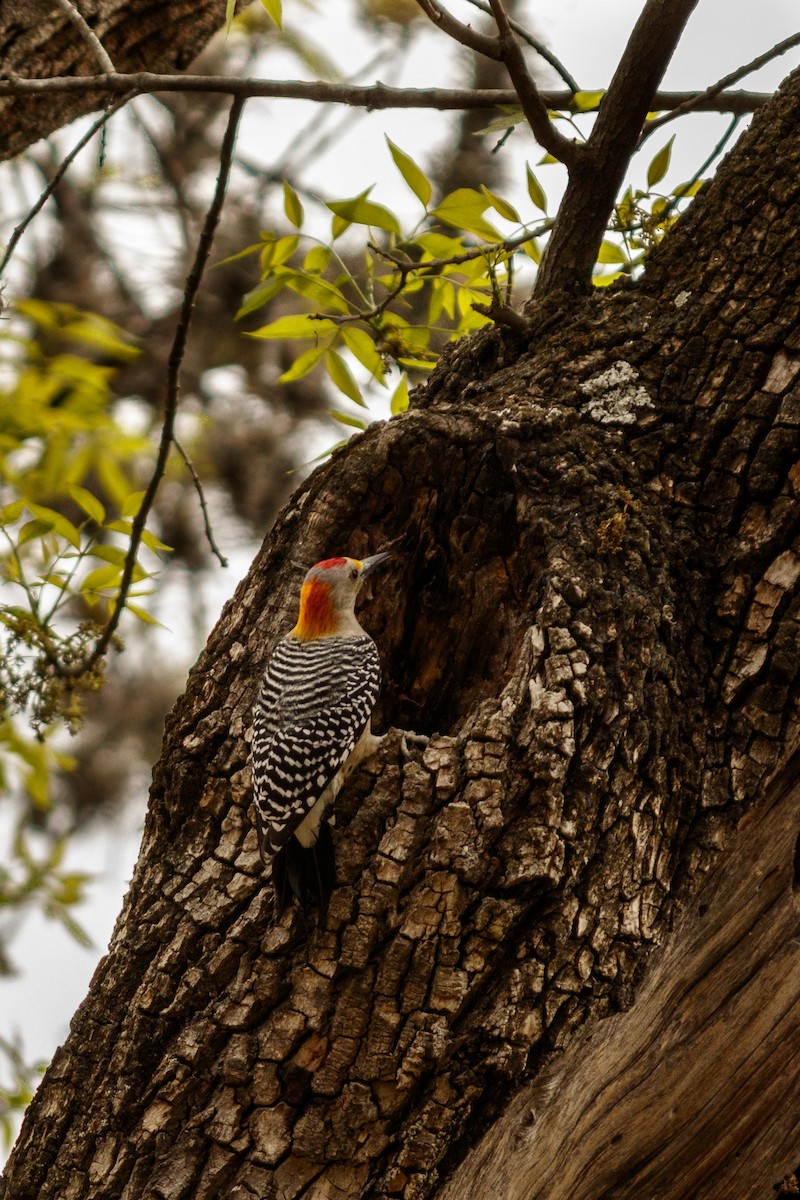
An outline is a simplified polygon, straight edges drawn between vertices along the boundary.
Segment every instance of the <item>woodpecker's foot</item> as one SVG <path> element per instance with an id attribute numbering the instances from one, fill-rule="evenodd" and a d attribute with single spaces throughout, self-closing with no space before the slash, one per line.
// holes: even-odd
<path id="1" fill-rule="evenodd" d="M 411 731 L 403 731 L 400 743 L 402 752 L 405 757 L 410 757 L 412 750 L 421 750 L 426 748 L 430 741 L 430 737 L 426 735 L 418 734 Z"/>

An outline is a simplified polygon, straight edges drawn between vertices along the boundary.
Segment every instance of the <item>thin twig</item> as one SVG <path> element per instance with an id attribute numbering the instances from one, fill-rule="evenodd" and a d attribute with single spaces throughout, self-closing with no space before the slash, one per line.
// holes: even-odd
<path id="1" fill-rule="evenodd" d="M 80 12 L 70 0 L 52 0 L 76 28 L 82 38 L 89 46 L 103 71 L 110 73 L 116 73 L 116 69 L 110 57 L 97 36 L 89 26 Z"/>
<path id="2" fill-rule="evenodd" d="M 411 89 L 387 87 L 379 83 L 368 86 L 291 80 L 279 81 L 231 76 L 165 75 L 149 72 L 127 74 L 41 78 L 0 79 L 0 96 L 96 93 L 137 95 L 162 92 L 218 93 L 245 98 L 263 98 L 303 100 L 319 103 L 335 103 L 374 110 L 399 109 L 467 110 L 512 106 L 519 102 L 514 89 Z M 696 111 L 751 113 L 766 104 L 772 93 L 739 91 L 720 95 L 711 101 L 698 99 L 705 93 L 656 91 L 652 98 L 653 109 L 670 110 L 690 99 L 697 100 Z M 540 93 L 548 109 L 563 110 L 570 108 L 574 93 L 566 90 L 547 90 Z"/>
<path id="3" fill-rule="evenodd" d="M 501 60 L 500 38 L 482 33 L 456 19 L 435 0 L 417 0 L 417 4 L 433 23 L 454 40 L 478 53 L 497 61 Z"/>
<path id="4" fill-rule="evenodd" d="M 554 222 L 549 219 L 542 222 L 536 230 L 528 231 L 515 237 L 492 244 L 488 244 L 473 248 L 461 254 L 449 257 L 418 262 L 406 259 L 369 241 L 368 247 L 400 269 L 404 269 L 408 272 L 430 273 L 448 266 L 461 264 L 485 256 L 492 250 L 512 251 L 547 232 Z"/>
<path id="5" fill-rule="evenodd" d="M 534 80 L 529 71 L 523 54 L 509 21 L 501 0 L 489 0 L 498 27 L 502 58 L 518 96 L 527 120 L 538 143 L 550 154 L 571 169 L 576 165 L 583 151 L 580 145 L 562 134 L 551 119 Z"/>
<path id="6" fill-rule="evenodd" d="M 65 156 L 40 196 L 21 222 L 13 231 L 0 264 L 0 276 L 3 274 L 23 234 L 55 190 L 71 164 L 80 152 L 113 115 L 123 107 L 131 99 L 127 93 L 115 101 L 78 141 L 71 151 Z"/>
<path id="7" fill-rule="evenodd" d="M 172 441 L 189 472 L 199 500 L 204 523 L 205 536 L 211 550 L 223 568 L 229 567 L 229 562 L 219 549 L 214 538 L 209 516 L 202 482 L 191 459 L 182 444 L 173 433 Z"/>
<path id="8" fill-rule="evenodd" d="M 311 313 L 311 319 L 328 320 L 333 324 L 341 326 L 360 321 L 368 322 L 381 315 L 406 287 L 410 275 L 427 276 L 448 266 L 459 265 L 480 257 L 488 257 L 491 252 L 511 252 L 547 231 L 553 222 L 545 220 L 536 232 L 528 231 L 514 238 L 473 248 L 459 255 L 420 262 L 416 262 L 379 246 L 371 241 L 367 243 L 370 249 L 389 262 L 399 273 L 400 277 L 396 285 L 389 290 L 383 300 L 370 309 L 358 310 L 350 314 Z"/>
<path id="9" fill-rule="evenodd" d="M 737 69 L 694 97 L 688 98 L 669 112 L 645 125 L 642 140 L 650 134 L 667 123 L 688 112 L 698 110 L 701 104 L 711 102 L 724 91 L 740 80 L 796 46 L 800 44 L 800 32 L 785 39 L 747 64 Z"/>
<path id="10" fill-rule="evenodd" d="M 509 17 L 509 24 L 512 30 L 542 57 L 547 62 L 551 65 L 569 89 L 574 93 L 581 90 L 579 85 L 571 74 L 545 43 L 536 38 L 522 25 L 517 21 Z M 492 16 L 492 9 L 487 0 L 467 0 L 470 4 L 487 14 Z"/>
<path id="11" fill-rule="evenodd" d="M 174 424 L 179 400 L 179 377 L 196 297 L 209 255 L 222 208 L 231 168 L 237 131 L 245 100 L 237 96 L 232 102 L 220 155 L 220 165 L 214 193 L 199 240 L 194 261 L 186 280 L 183 298 L 168 361 L 163 422 L 156 461 L 139 509 L 132 522 L 128 548 L 113 612 L 91 652 L 83 661 L 73 664 L 60 664 L 60 672 L 72 678 L 92 669 L 109 648 L 125 607 L 146 522 L 165 471 L 170 450 L 174 442 Z"/>

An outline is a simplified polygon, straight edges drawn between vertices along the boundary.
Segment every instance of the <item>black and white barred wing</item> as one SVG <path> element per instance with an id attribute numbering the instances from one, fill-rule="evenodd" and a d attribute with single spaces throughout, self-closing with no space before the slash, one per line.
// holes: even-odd
<path id="1" fill-rule="evenodd" d="M 252 749 L 253 784 L 260 850 L 267 862 L 282 848 L 342 767 L 365 730 L 378 697 L 380 685 L 380 665 L 377 648 L 367 635 L 354 638 L 326 638 L 304 642 L 289 637 L 280 642 L 269 664 L 256 705 Z"/>

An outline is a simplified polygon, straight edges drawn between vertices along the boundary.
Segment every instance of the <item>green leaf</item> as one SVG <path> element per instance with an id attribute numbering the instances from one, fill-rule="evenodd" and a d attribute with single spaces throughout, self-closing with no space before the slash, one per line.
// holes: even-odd
<path id="1" fill-rule="evenodd" d="M 407 410 L 409 403 L 408 380 L 405 371 L 401 376 L 399 382 L 392 395 L 390 403 L 390 408 L 392 415 L 397 415 Z"/>
<path id="2" fill-rule="evenodd" d="M 522 248 L 526 255 L 537 265 L 541 262 L 542 253 L 535 239 L 531 239 L 524 243 Z"/>
<path id="3" fill-rule="evenodd" d="M 335 284 L 315 274 L 305 274 L 301 272 L 286 269 L 281 275 L 286 287 L 310 300 L 315 307 L 331 310 L 338 313 L 348 313 L 351 307 Z"/>
<path id="4" fill-rule="evenodd" d="M 547 212 L 547 200 L 544 191 L 527 163 L 526 163 L 527 181 L 528 193 L 532 202 L 536 208 L 545 213 Z"/>
<path id="5" fill-rule="evenodd" d="M 326 270 L 332 256 L 332 253 L 329 247 L 316 245 L 312 247 L 308 252 L 303 263 L 303 268 L 307 273 L 320 274 Z"/>
<path id="6" fill-rule="evenodd" d="M 278 29 L 282 29 L 282 5 L 281 0 L 261 0 L 262 5 L 269 16 Z"/>
<path id="7" fill-rule="evenodd" d="M 673 196 L 677 198 L 694 197 L 704 185 L 705 180 L 699 179 L 693 181 L 681 184 L 676 187 L 673 192 Z"/>
<path id="8" fill-rule="evenodd" d="M 661 181 L 668 170 L 671 157 L 671 152 L 674 139 L 674 134 L 665 145 L 655 156 L 652 160 L 648 168 L 647 175 L 647 185 L 651 188 Z"/>
<path id="9" fill-rule="evenodd" d="M 333 241 L 337 240 L 350 226 L 350 222 L 342 217 L 337 215 L 334 215 L 331 225 L 331 235 Z"/>
<path id="10" fill-rule="evenodd" d="M 593 285 L 597 287 L 606 287 L 615 282 L 625 274 L 622 270 L 608 274 L 600 275 L 601 274 L 594 275 L 592 281 Z"/>
<path id="11" fill-rule="evenodd" d="M 19 532 L 17 539 L 17 545 L 21 547 L 29 542 L 40 538 L 53 531 L 52 523 L 39 519 L 33 519 L 24 523 Z"/>
<path id="12" fill-rule="evenodd" d="M 587 112 L 597 110 L 605 94 L 605 90 L 597 90 L 593 91 L 580 91 L 575 93 L 572 98 L 570 107 L 576 112 Z"/>
<path id="13" fill-rule="evenodd" d="M 329 407 L 329 414 L 342 424 L 356 428 L 363 431 L 367 428 L 367 423 L 361 419 L 357 417 Z"/>
<path id="14" fill-rule="evenodd" d="M 163 627 L 162 623 L 157 620 L 149 611 L 138 605 L 128 601 L 125 608 L 132 613 L 140 620 L 144 623 Z"/>
<path id="15" fill-rule="evenodd" d="M 343 358 L 331 349 L 326 356 L 326 368 L 333 383 L 341 392 L 359 406 L 366 407 L 365 403 L 357 384 Z"/>
<path id="16" fill-rule="evenodd" d="M 483 194 L 470 188 L 460 188 L 445 197 L 437 207 L 432 210 L 432 214 L 453 227 L 470 232 L 489 242 L 495 242 L 501 240 L 499 233 L 482 216 L 490 202 Z"/>
<path id="17" fill-rule="evenodd" d="M 379 382 L 384 383 L 385 371 L 383 361 L 376 347 L 372 337 L 364 330 L 352 325 L 342 326 L 341 333 L 342 340 L 355 357 Z"/>
<path id="18" fill-rule="evenodd" d="M 490 201 L 491 205 L 501 216 L 510 221 L 520 223 L 520 217 L 515 208 L 509 203 L 501 197 L 490 191 L 485 185 L 481 184 L 481 191 Z"/>
<path id="19" fill-rule="evenodd" d="M 426 176 L 413 160 L 387 137 L 386 139 L 394 162 L 405 181 L 426 210 L 432 194 L 432 187 Z"/>
<path id="20" fill-rule="evenodd" d="M 67 491 L 73 500 L 96 524 L 101 525 L 105 519 L 105 509 L 99 499 L 86 489 L 76 484 L 67 483 Z"/>
<path id="21" fill-rule="evenodd" d="M 620 246 L 612 242 L 606 240 L 601 244 L 596 261 L 603 264 L 627 264 L 629 260 Z"/>
<path id="22" fill-rule="evenodd" d="M 289 221 L 297 228 L 301 228 L 304 218 L 304 212 L 302 204 L 294 190 L 285 179 L 283 183 L 284 203 L 284 210 Z"/>
<path id="23" fill-rule="evenodd" d="M 15 523 L 19 518 L 24 508 L 25 504 L 24 500 L 18 499 L 0 508 L 0 526 L 3 526 Z"/>
<path id="24" fill-rule="evenodd" d="M 505 131 L 507 129 L 512 128 L 525 121 L 525 117 L 524 112 L 521 106 L 501 106 L 499 108 L 507 114 L 505 116 L 494 121 L 488 125 L 476 131 L 476 136 Z"/>
<path id="25" fill-rule="evenodd" d="M 294 382 L 308 374 L 318 363 L 330 346 L 332 339 L 328 338 L 323 340 L 317 345 L 302 353 L 295 361 L 290 368 L 279 377 L 279 382 L 284 383 Z"/>
<path id="26" fill-rule="evenodd" d="M 317 319 L 306 313 L 280 317 L 257 330 L 248 332 L 248 336 L 266 339 L 290 338 L 295 339 L 315 339 L 336 331 L 336 325 L 331 321 L 325 318 Z"/>
<path id="27" fill-rule="evenodd" d="M 132 521 L 128 519 L 117 519 L 106 523 L 105 527 L 108 531 L 121 533 L 128 535 L 132 532 Z"/>
<path id="28" fill-rule="evenodd" d="M 27 501 L 27 507 L 33 516 L 48 524 L 53 531 L 71 543 L 76 549 L 80 548 L 81 542 L 79 530 L 61 514 L 49 508 Z"/>
<path id="29" fill-rule="evenodd" d="M 138 491 L 128 495 L 120 507 L 120 515 L 125 518 L 131 518 L 136 516 L 140 508 L 145 495 L 145 491 Z"/>
<path id="30" fill-rule="evenodd" d="M 286 287 L 285 277 L 279 276 L 271 276 L 267 282 L 259 284 L 245 295 L 242 304 L 235 315 L 236 319 L 240 319 L 268 303 Z"/>
<path id="31" fill-rule="evenodd" d="M 79 589 L 84 594 L 115 587 L 119 584 L 121 573 L 119 566 L 111 564 L 95 568 L 87 573 L 86 577 L 81 581 Z"/>
<path id="32" fill-rule="evenodd" d="M 97 545 L 92 547 L 87 553 L 91 556 L 120 567 L 124 564 L 126 556 L 126 552 L 122 547 L 107 545 Z"/>
<path id="33" fill-rule="evenodd" d="M 434 361 L 429 361 L 408 357 L 401 357 L 396 360 L 400 365 L 409 370 L 422 371 L 431 371 L 436 365 Z"/>
<path id="34" fill-rule="evenodd" d="M 226 27 L 226 31 L 230 31 L 231 26 L 235 13 L 236 0 L 227 0 L 226 5 L 226 15 L 225 19 Z"/>
<path id="35" fill-rule="evenodd" d="M 363 193 L 350 199 L 329 202 L 326 206 L 337 217 L 347 222 L 382 229 L 400 236 L 401 232 L 399 223 L 396 216 L 385 207 L 367 199 L 369 189 Z"/>
<path id="36" fill-rule="evenodd" d="M 239 251 L 220 260 L 215 261 L 213 265 L 214 268 L 240 260 L 263 249 L 263 241 L 256 244 L 251 245 Z"/>
<path id="37" fill-rule="evenodd" d="M 164 552 L 172 552 L 173 548 L 162 541 L 153 533 L 146 529 L 142 531 L 141 538 L 142 542 L 147 548 L 153 552 L 159 551 Z M 144 577 L 144 572 L 137 574 L 141 569 L 137 566 L 134 571 L 134 578 L 137 579 Z"/>
<path id="38" fill-rule="evenodd" d="M 262 275 L 266 277 L 279 266 L 288 261 L 297 249 L 300 243 L 298 235 L 288 235 L 269 241 L 262 249 L 260 260 Z"/>

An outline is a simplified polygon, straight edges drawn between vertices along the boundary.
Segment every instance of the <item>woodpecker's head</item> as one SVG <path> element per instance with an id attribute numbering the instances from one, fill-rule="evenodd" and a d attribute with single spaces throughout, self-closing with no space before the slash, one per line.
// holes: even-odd
<path id="1" fill-rule="evenodd" d="M 354 616 L 355 600 L 362 582 L 390 557 L 389 552 L 382 552 L 362 560 L 341 557 L 323 560 L 309 570 L 301 588 L 299 617 L 292 634 L 301 641 L 345 633 L 361 631 Z"/>

